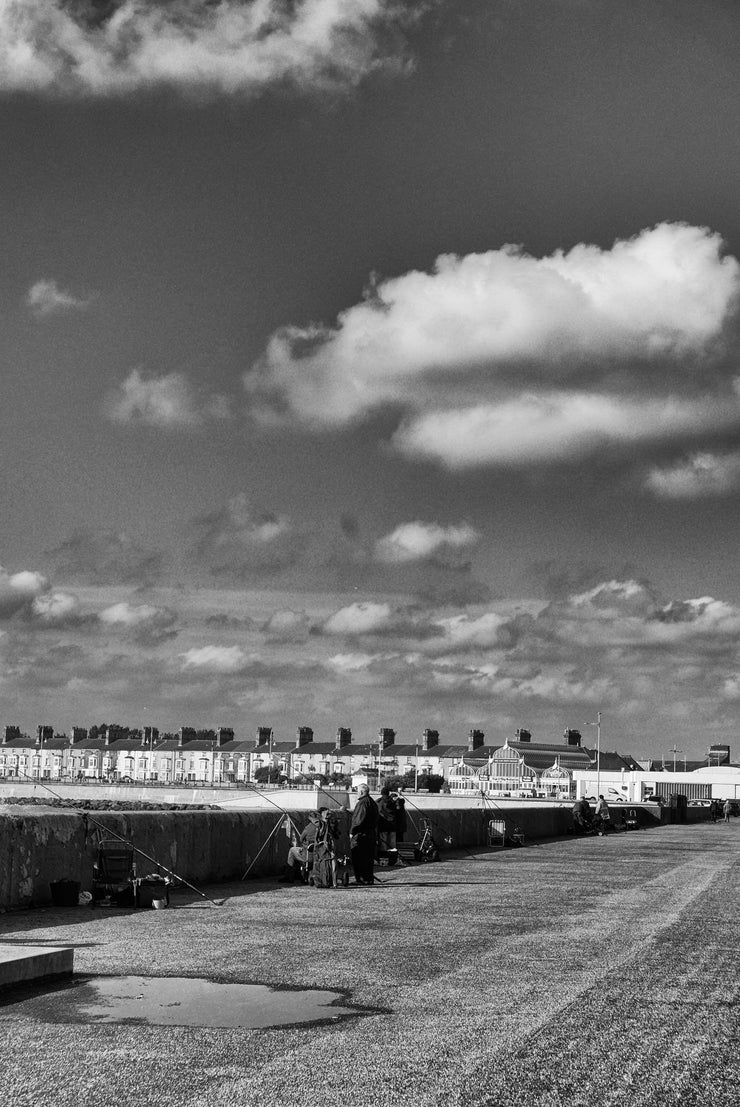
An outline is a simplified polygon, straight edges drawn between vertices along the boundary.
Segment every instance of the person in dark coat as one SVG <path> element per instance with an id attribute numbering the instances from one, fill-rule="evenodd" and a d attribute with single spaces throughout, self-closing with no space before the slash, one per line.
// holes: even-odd
<path id="1" fill-rule="evenodd" d="M 585 832 L 591 827 L 592 821 L 592 812 L 587 799 L 583 797 L 575 802 L 573 809 L 573 816 L 574 828 L 576 832 Z"/>
<path id="2" fill-rule="evenodd" d="M 378 802 L 377 843 L 377 859 L 387 859 L 389 865 L 396 861 L 396 827 L 397 811 L 395 798 L 387 784 L 380 789 L 380 798 Z"/>
<path id="3" fill-rule="evenodd" d="M 350 829 L 350 851 L 356 884 L 371 885 L 375 882 L 373 872 L 376 843 L 376 830 L 378 822 L 378 806 L 369 794 L 370 790 L 367 784 L 361 784 L 358 790 L 359 797 L 352 814 Z"/>
<path id="4" fill-rule="evenodd" d="M 405 807 L 405 800 L 401 790 L 396 795 L 396 836 L 397 842 L 404 842 L 408 823 Z"/>
<path id="5" fill-rule="evenodd" d="M 378 803 L 378 858 L 387 858 L 389 866 L 395 865 L 398 859 L 397 841 L 403 840 L 407 823 L 405 809 L 405 801 L 398 792 L 391 791 L 390 786 L 384 785 L 381 789 L 381 797 Z"/>

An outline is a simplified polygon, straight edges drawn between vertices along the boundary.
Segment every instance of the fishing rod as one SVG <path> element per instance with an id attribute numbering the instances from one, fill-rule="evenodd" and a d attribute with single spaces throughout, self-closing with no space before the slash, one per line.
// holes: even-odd
<path id="1" fill-rule="evenodd" d="M 294 770 L 294 774 L 298 775 L 306 780 L 311 782 L 314 787 L 316 792 L 322 794 L 335 803 L 340 810 L 347 812 L 348 808 L 344 805 L 332 794 L 320 785 L 316 786 L 314 778 L 311 778 L 300 770 Z"/>
<path id="2" fill-rule="evenodd" d="M 414 803 L 407 794 L 404 792 L 400 794 L 402 799 L 410 804 L 421 818 L 425 818 L 433 826 L 438 828 L 442 834 L 445 841 L 449 840 L 448 844 L 452 844 L 452 838 L 447 830 L 436 820 Z M 462 844 L 463 850 L 473 859 L 477 861 L 483 860 Z M 417 833 L 420 833 L 412 817 L 409 815 Z"/>
<path id="3" fill-rule="evenodd" d="M 510 839 L 517 842 L 521 845 L 523 842 L 523 834 L 518 824 L 514 823 L 509 814 L 487 793 L 481 787 L 480 792 L 483 803 L 484 813 L 493 813 L 499 815 L 500 819 L 503 823 L 505 828 L 511 827 Z"/>
<path id="4" fill-rule="evenodd" d="M 105 825 L 85 811 L 78 808 L 66 798 L 60 795 L 42 781 L 31 776 L 18 768 L 18 773 L 34 784 L 42 787 L 62 803 L 82 817 L 85 824 L 92 823 L 111 837 L 129 846 L 138 854 L 175 879 L 189 888 L 202 898 L 218 907 L 224 906 L 224 900 L 215 900 L 208 896 L 194 885 L 135 845 L 132 841 Z"/>
<path id="5" fill-rule="evenodd" d="M 315 790 L 331 799 L 343 813 L 349 815 L 349 808 L 344 805 L 334 796 L 320 785 Z M 308 776 L 300 770 L 293 770 L 301 777 L 314 783 L 314 779 Z M 374 872 L 373 877 L 374 882 L 384 884 L 387 882 L 379 877 Z"/>
<path id="6" fill-rule="evenodd" d="M 250 783 L 249 789 L 261 798 L 265 800 L 281 813 L 282 818 L 278 822 L 270 833 L 260 849 L 258 853 L 252 861 L 243 875 L 242 880 L 245 880 L 251 870 L 272 839 L 279 829 L 282 822 L 287 821 L 297 837 L 299 832 L 296 824 L 290 813 L 270 798 L 266 793 Z"/>

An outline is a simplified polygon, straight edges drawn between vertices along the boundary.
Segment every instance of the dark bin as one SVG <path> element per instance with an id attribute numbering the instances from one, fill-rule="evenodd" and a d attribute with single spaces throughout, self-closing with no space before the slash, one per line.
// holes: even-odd
<path id="1" fill-rule="evenodd" d="M 135 906 L 142 908 L 146 907 L 152 908 L 154 900 L 162 900 L 169 904 L 169 887 L 166 881 L 162 880 L 156 880 L 149 878 L 142 878 L 135 881 Z"/>
<path id="2" fill-rule="evenodd" d="M 69 907 L 78 905 L 79 896 L 82 884 L 78 881 L 68 880 L 60 880 L 55 882 L 51 882 L 49 886 L 53 905 L 60 907 Z"/>
<path id="3" fill-rule="evenodd" d="M 672 817 L 671 821 L 677 823 L 682 823 L 686 821 L 687 816 L 688 802 L 687 797 L 683 794 L 673 792 L 670 796 L 670 805 Z"/>

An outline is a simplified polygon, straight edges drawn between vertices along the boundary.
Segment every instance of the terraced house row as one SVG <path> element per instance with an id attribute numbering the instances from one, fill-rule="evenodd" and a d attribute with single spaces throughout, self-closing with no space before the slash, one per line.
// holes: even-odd
<path id="1" fill-rule="evenodd" d="M 132 729 L 111 725 L 91 728 L 73 727 L 70 736 L 55 733 L 52 726 L 38 726 L 35 739 L 21 732 L 18 726 L 5 726 L 0 747 L 0 778 L 127 782 L 204 785 L 245 784 L 264 778 L 267 769 L 273 777 L 297 785 L 349 777 L 376 782 L 379 776 L 402 776 L 417 781 L 430 776 L 443 777 L 452 793 L 481 790 L 533 795 L 571 795 L 574 771 L 592 766 L 595 754 L 582 746 L 580 732 L 567 728 L 560 743 L 533 743 L 530 732 L 521 728 L 512 739 L 487 745 L 483 731 L 472 728 L 463 742 L 443 743 L 437 730 L 425 728 L 414 742 L 399 742 L 393 728 L 381 728 L 373 739 L 356 742 L 349 728 L 339 726 L 333 739 L 316 742 L 312 728 L 300 726 L 293 741 L 277 739 L 271 727 L 259 726 L 253 739 L 236 739 L 232 727 L 204 731 L 182 726 L 175 734 L 161 734 L 155 726 Z M 618 768 L 635 768 L 633 761 L 620 758 Z"/>

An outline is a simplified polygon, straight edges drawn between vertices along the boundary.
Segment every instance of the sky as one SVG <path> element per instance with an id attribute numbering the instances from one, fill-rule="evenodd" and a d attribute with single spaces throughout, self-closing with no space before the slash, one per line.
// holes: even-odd
<path id="1" fill-rule="evenodd" d="M 449 743 L 480 727 L 490 743 L 527 727 L 536 741 L 557 742 L 574 727 L 593 745 L 600 711 L 602 746 L 642 757 L 701 756 L 718 741 L 740 756 L 740 589 L 735 554 L 740 538 L 740 138 L 738 133 L 740 10 L 730 0 L 171 0 L 0 0 L 0 566 L 0 724 L 36 725 L 232 726 L 241 738 L 268 724 L 284 739 L 306 724 L 324 741 L 345 725 L 360 742 L 391 726 L 406 743 L 431 726 Z"/>

